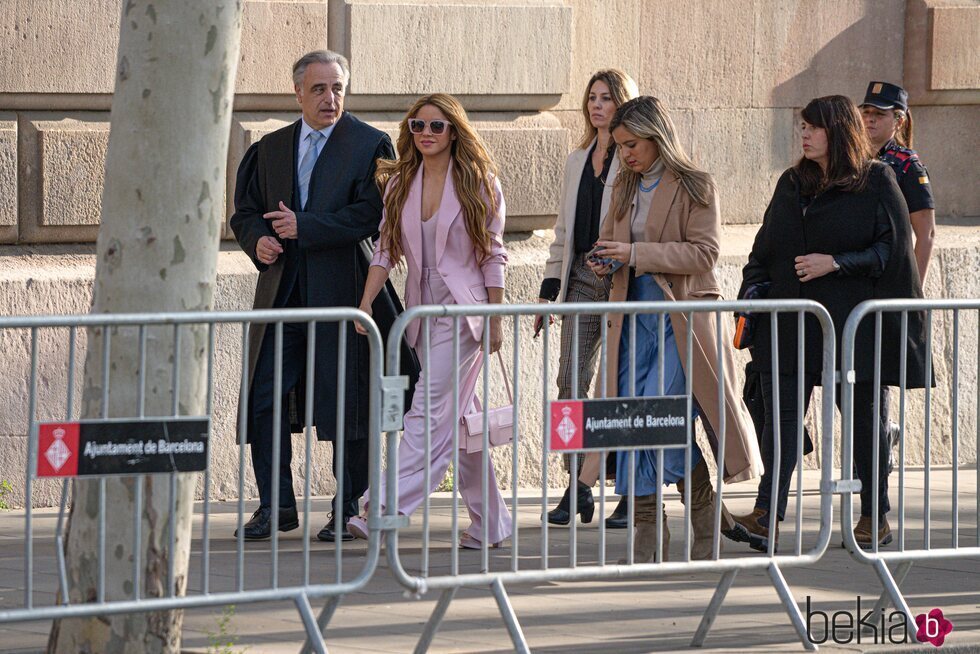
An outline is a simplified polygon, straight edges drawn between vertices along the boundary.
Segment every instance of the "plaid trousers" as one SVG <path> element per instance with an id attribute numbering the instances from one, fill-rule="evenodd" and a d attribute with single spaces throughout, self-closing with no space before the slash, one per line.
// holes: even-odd
<path id="1" fill-rule="evenodd" d="M 575 341 L 575 319 L 579 321 L 578 336 L 578 385 L 577 399 L 587 398 L 595 373 L 600 344 L 602 314 L 583 314 L 578 316 L 565 316 L 562 321 L 558 379 L 558 399 L 571 399 L 573 395 L 573 352 Z M 578 253 L 570 268 L 565 302 L 607 302 L 611 277 L 599 278 L 586 265 L 586 253 Z M 564 455 L 564 469 L 571 470 L 571 455 Z M 611 475 L 615 476 L 615 452 L 608 459 L 613 462 Z M 586 457 L 579 455 L 577 459 L 579 470 Z"/>
<path id="2" fill-rule="evenodd" d="M 562 320 L 558 381 L 558 399 L 573 399 L 573 351 L 575 343 L 575 319 L 579 321 L 578 336 L 578 387 L 577 398 L 582 399 L 588 397 L 594 374 L 599 351 L 602 314 L 585 314 L 577 316 L 565 316 Z M 608 300 L 610 277 L 598 278 L 587 266 L 585 252 L 576 255 L 570 270 L 565 302 L 604 302 Z"/>

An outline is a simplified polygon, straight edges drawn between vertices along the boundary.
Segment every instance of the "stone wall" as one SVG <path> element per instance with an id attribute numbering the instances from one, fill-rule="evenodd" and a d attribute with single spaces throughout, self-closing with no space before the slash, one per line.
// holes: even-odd
<path id="1" fill-rule="evenodd" d="M 917 146 L 930 171 L 938 204 L 940 249 L 926 289 L 930 296 L 977 296 L 980 169 L 974 160 L 980 145 L 980 5 L 974 0 L 683 0 L 425 0 L 408 4 L 391 0 L 249 0 L 246 4 L 225 201 L 230 216 L 236 165 L 249 143 L 297 116 L 289 74 L 291 62 L 306 50 L 326 46 L 348 54 L 353 70 L 347 108 L 393 134 L 402 111 L 420 94 L 444 90 L 459 95 L 498 160 L 508 204 L 508 242 L 512 252 L 508 301 L 533 300 L 556 209 L 564 156 L 581 138 L 583 86 L 596 68 L 618 66 L 634 75 L 643 91 L 667 101 L 687 147 L 720 184 L 726 238 L 720 271 L 728 294 L 734 290 L 739 268 L 777 176 L 798 156 L 798 110 L 813 96 L 839 92 L 859 100 L 871 78 L 903 83 L 910 90 Z M 93 245 L 97 234 L 121 6 L 119 0 L 7 0 L 0 13 L 0 197 L 0 315 L 85 312 L 89 305 Z M 22 485 L 26 423 L 24 334 L 0 336 L 6 373 L 0 383 L 0 477 Z M 231 240 L 221 258 L 217 308 L 247 308 L 255 273 Z M 233 437 L 227 431 L 233 404 L 217 405 L 219 471 L 214 478 L 223 495 L 233 490 Z M 56 405 L 64 362 L 55 357 L 64 341 L 55 338 L 41 360 L 50 372 L 44 393 Z M 528 441 L 521 469 L 533 473 L 541 451 Z M 225 389 L 238 388 L 230 363 L 220 382 Z M 934 434 L 949 433 L 949 412 L 941 413 Z M 236 345 L 223 344 L 224 356 L 237 361 Z M 54 495 L 42 490 L 35 501 L 49 503 Z M 942 366 L 950 366 L 950 349 L 942 349 Z M 327 474 L 316 485 L 321 492 L 331 483 Z M 532 434 L 535 416 L 526 416 Z"/>

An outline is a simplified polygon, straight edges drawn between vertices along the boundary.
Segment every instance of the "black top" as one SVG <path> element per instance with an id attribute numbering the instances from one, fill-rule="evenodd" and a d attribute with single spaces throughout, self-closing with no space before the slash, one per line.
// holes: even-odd
<path id="1" fill-rule="evenodd" d="M 605 156 L 600 174 L 597 178 L 592 162 L 597 143 L 590 151 L 583 170 L 578 189 L 575 217 L 574 252 L 578 253 L 589 252 L 593 247 L 598 237 L 600 225 L 600 216 L 602 196 L 611 161 L 611 156 Z"/>
<path id="2" fill-rule="evenodd" d="M 576 254 L 590 252 L 598 238 L 601 219 L 601 207 L 602 197 L 612 158 L 608 153 L 604 160 L 600 175 L 596 177 L 592 159 L 597 143 L 589 151 L 579 184 L 576 201 L 573 239 L 574 250 Z M 538 297 L 552 301 L 558 298 L 563 280 L 555 278 L 545 278 L 542 282 Z"/>
<path id="3" fill-rule="evenodd" d="M 910 213 L 922 210 L 935 208 L 931 187 L 927 171 L 914 150 L 899 145 L 892 139 L 882 147 L 878 154 L 878 158 L 890 166 L 894 172 L 900 189 L 906 201 Z"/>
<path id="4" fill-rule="evenodd" d="M 854 193 L 831 187 L 814 197 L 803 213 L 798 181 L 791 168 L 779 180 L 743 272 L 743 292 L 750 283 L 771 282 L 768 299 L 795 298 L 811 299 L 825 306 L 834 324 L 838 371 L 843 328 L 852 310 L 864 300 L 883 298 L 922 298 L 921 289 L 912 251 L 908 213 L 893 174 L 886 164 L 874 163 L 865 189 Z M 898 384 L 901 343 L 901 314 L 892 312 L 883 314 L 882 337 L 882 384 Z M 909 312 L 907 328 L 907 388 L 923 387 L 925 344 L 922 312 Z M 798 354 L 796 315 L 782 313 L 778 320 L 779 373 L 795 374 Z M 856 381 L 872 380 L 875 345 L 874 317 L 864 320 L 858 330 L 855 351 Z M 832 254 L 841 264 L 841 273 L 826 275 L 808 282 L 800 282 L 795 270 L 795 257 L 812 253 Z M 805 320 L 803 349 L 805 372 L 820 373 L 823 351 L 818 322 L 809 315 Z M 757 371 L 771 370 L 771 321 L 764 315 L 753 335 L 752 359 Z"/>
<path id="5" fill-rule="evenodd" d="M 891 222 L 888 215 L 883 206 L 879 204 L 876 210 L 872 245 L 864 249 L 840 252 L 833 255 L 834 260 L 840 267 L 836 274 L 846 276 L 864 276 L 876 279 L 880 277 L 886 266 L 892 249 L 893 236 Z M 801 210 L 805 220 L 807 210 L 814 198 L 800 194 L 800 201 Z"/>

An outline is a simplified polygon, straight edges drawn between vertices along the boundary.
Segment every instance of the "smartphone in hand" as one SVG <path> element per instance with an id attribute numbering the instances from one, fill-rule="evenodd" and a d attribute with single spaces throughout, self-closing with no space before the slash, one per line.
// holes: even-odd
<path id="1" fill-rule="evenodd" d="M 605 248 L 597 245 L 587 254 L 587 260 L 597 265 L 611 266 L 609 273 L 610 274 L 614 273 L 621 268 L 624 264 L 623 262 L 607 257 L 600 257 L 597 253 Z"/>
<path id="2" fill-rule="evenodd" d="M 534 332 L 533 337 L 536 338 L 538 337 L 543 329 L 544 325 L 544 315 L 540 315 L 536 317 L 533 326 Z M 554 324 L 555 320 L 553 316 L 549 315 L 548 318 L 548 325 Z"/>

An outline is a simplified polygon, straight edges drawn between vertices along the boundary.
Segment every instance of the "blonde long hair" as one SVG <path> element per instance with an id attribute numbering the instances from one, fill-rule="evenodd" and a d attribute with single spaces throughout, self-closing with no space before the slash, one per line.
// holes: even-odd
<path id="1" fill-rule="evenodd" d="M 618 108 L 631 99 L 639 95 L 637 84 L 629 75 L 620 69 L 611 68 L 597 71 L 590 79 L 585 88 L 581 106 L 582 113 L 584 117 L 584 133 L 578 147 L 582 149 L 587 149 L 591 143 L 597 136 L 597 130 L 592 124 L 588 105 L 592 86 L 597 80 L 605 83 L 609 89 L 611 97 Z"/>
<path id="2" fill-rule="evenodd" d="M 911 149 L 913 146 L 913 126 L 911 110 L 903 110 L 896 107 L 894 110 L 895 118 L 901 122 L 896 130 L 895 137 L 897 143 L 902 146 Z"/>
<path id="3" fill-rule="evenodd" d="M 610 132 L 621 126 L 637 137 L 654 141 L 658 147 L 660 156 L 666 168 L 673 172 L 694 201 L 704 206 L 708 205 L 715 190 L 715 183 L 710 175 L 696 167 L 680 143 L 674 125 L 665 105 L 657 98 L 650 96 L 641 96 L 625 103 L 618 108 L 610 123 Z M 627 214 L 642 175 L 623 165 L 614 183 L 611 212 L 617 222 Z"/>
<path id="4" fill-rule="evenodd" d="M 402 260 L 401 227 L 404 206 L 413 181 L 422 163 L 422 156 L 416 147 L 408 127 L 408 121 L 416 116 L 423 106 L 431 105 L 440 110 L 446 117 L 456 138 L 451 142 L 452 174 L 456 194 L 461 204 L 467 232 L 481 261 L 490 256 L 491 234 L 487 226 L 490 217 L 496 213 L 496 196 L 494 192 L 494 179 L 498 173 L 496 165 L 479 135 L 470 123 L 462 105 L 452 95 L 438 93 L 420 97 L 400 122 L 397 143 L 397 160 L 378 159 L 375 180 L 383 193 L 390 182 L 384 201 L 386 216 L 380 238 L 392 264 L 397 264 Z"/>

